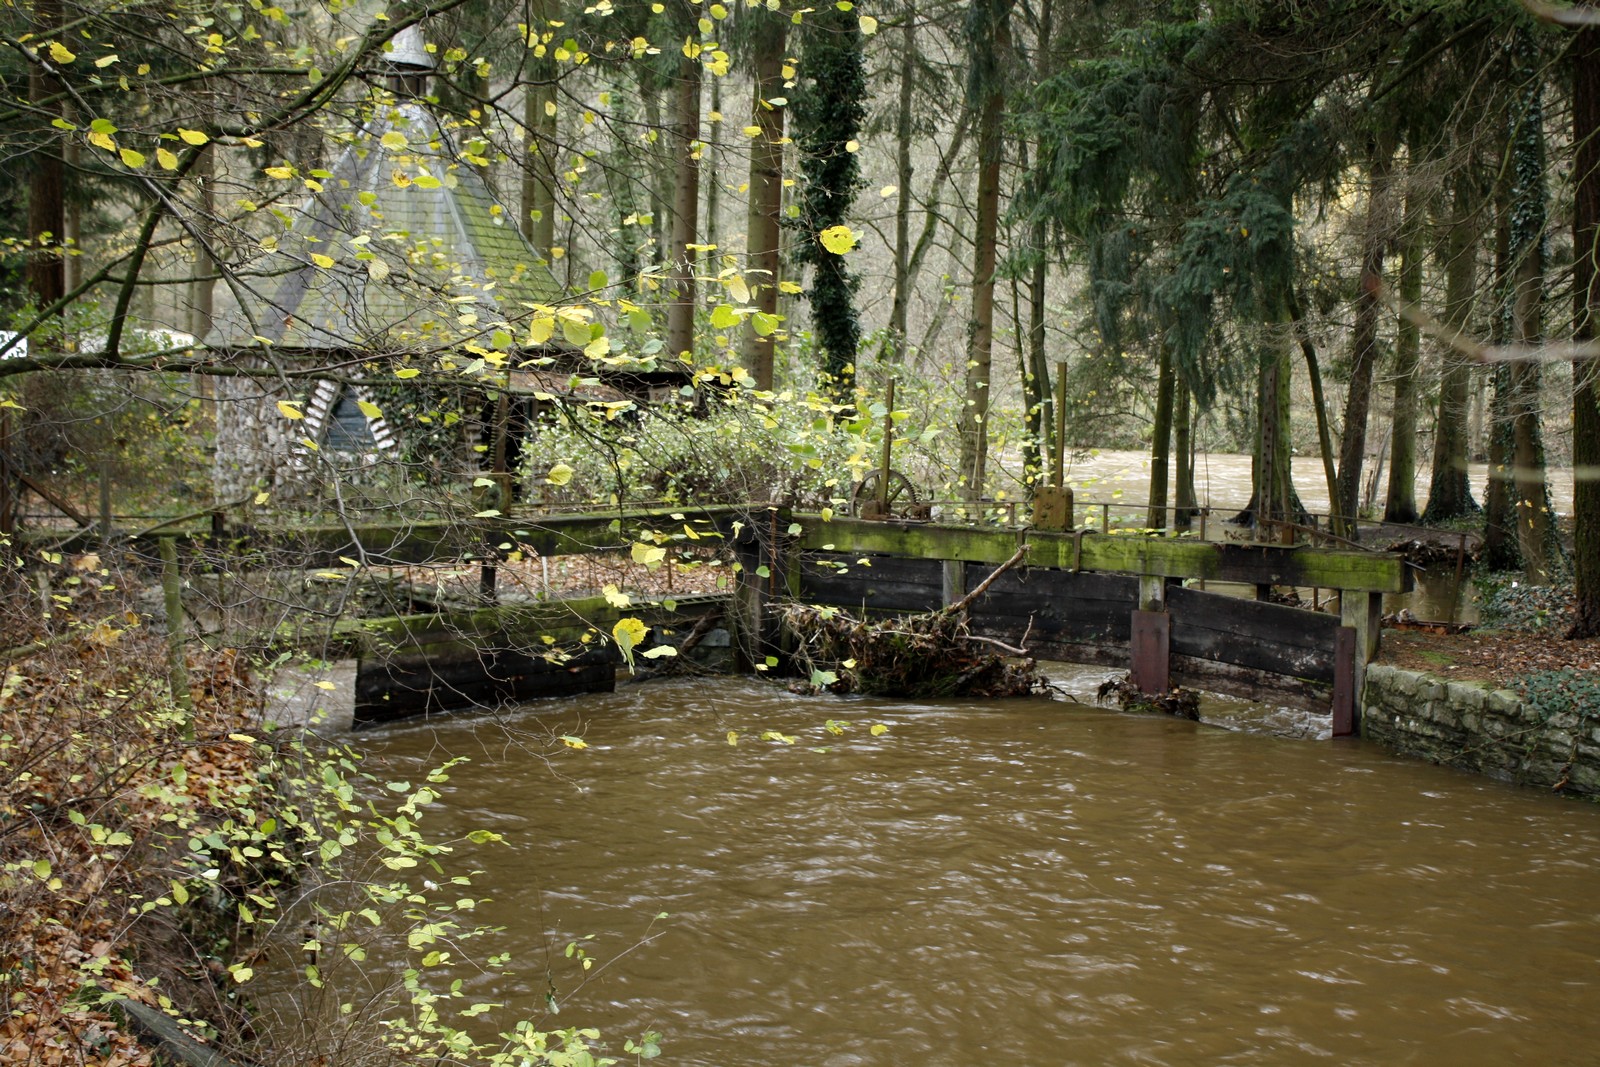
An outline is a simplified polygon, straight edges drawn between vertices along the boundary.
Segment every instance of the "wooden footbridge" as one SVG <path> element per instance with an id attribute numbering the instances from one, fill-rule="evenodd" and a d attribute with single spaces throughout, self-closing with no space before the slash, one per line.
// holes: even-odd
<path id="1" fill-rule="evenodd" d="M 786 641 L 770 604 L 783 597 L 880 616 L 932 610 L 953 602 L 1023 548 L 1023 564 L 1000 576 L 970 608 L 973 632 L 1026 648 L 1038 658 L 1129 667 L 1135 684 L 1149 693 L 1180 685 L 1332 712 L 1335 734 L 1355 732 L 1363 669 L 1378 647 L 1381 595 L 1409 591 L 1411 578 L 1399 555 L 1265 543 L 1213 542 L 1181 537 L 847 518 L 754 505 L 697 509 L 649 509 L 373 524 L 158 531 L 135 538 L 135 546 L 157 558 L 155 540 L 168 540 L 216 568 L 235 567 L 253 555 L 300 568 L 350 574 L 372 567 L 474 561 L 483 564 L 482 606 L 463 611 L 424 611 L 382 619 L 342 619 L 331 630 L 336 652 L 358 657 L 356 721 L 371 723 L 419 712 L 610 688 L 621 658 L 610 638 L 612 624 L 626 615 L 651 626 L 650 641 L 676 641 L 712 620 L 728 631 L 735 660 L 744 669 L 784 658 Z M 514 552 L 546 558 L 628 550 L 638 544 L 679 549 L 722 545 L 729 580 L 719 593 L 675 597 L 495 603 L 494 566 Z M 1323 590 L 1337 614 L 1267 602 L 1270 590 Z"/>

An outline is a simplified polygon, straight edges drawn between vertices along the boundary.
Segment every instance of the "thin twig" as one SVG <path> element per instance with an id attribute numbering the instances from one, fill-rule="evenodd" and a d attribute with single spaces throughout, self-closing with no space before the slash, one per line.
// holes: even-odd
<path id="1" fill-rule="evenodd" d="M 998 578 L 1025 559 L 1028 549 L 1028 544 L 1022 544 L 1011 558 L 992 572 L 970 592 L 961 599 L 944 610 L 943 614 L 952 615 L 966 610 L 970 604 L 983 595 Z"/>

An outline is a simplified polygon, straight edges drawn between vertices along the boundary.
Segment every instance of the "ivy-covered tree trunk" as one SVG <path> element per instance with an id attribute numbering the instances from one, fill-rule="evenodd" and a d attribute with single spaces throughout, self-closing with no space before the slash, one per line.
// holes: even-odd
<path id="1" fill-rule="evenodd" d="M 1385 522 L 1412 523 L 1418 518 L 1415 497 L 1417 414 L 1416 391 L 1420 349 L 1420 328 L 1413 319 L 1401 317 L 1397 329 L 1392 402 L 1390 468 L 1384 514 Z M 1399 298 L 1410 308 L 1421 304 L 1423 277 L 1423 210 L 1416 190 L 1407 191 L 1401 229 L 1402 237 L 1401 261 L 1399 271 Z"/>
<path id="2" fill-rule="evenodd" d="M 686 51 L 679 65 L 673 96 L 673 144 L 674 159 L 673 212 L 669 250 L 670 261 L 669 298 L 667 313 L 667 346 L 672 358 L 692 357 L 694 349 L 694 321 L 696 306 L 696 253 L 690 246 L 696 244 L 699 231 L 700 132 L 701 116 L 702 65 L 697 51 L 699 4 L 690 0 L 667 0 L 677 6 L 674 22 L 684 43 L 671 42 Z"/>
<path id="3" fill-rule="evenodd" d="M 1338 475 L 1340 489 L 1332 511 L 1335 531 L 1350 537 L 1358 511 L 1373 380 L 1379 353 L 1378 323 L 1381 310 L 1378 289 L 1382 282 L 1386 247 L 1392 230 L 1388 186 L 1394 148 L 1393 134 L 1381 130 L 1376 138 L 1369 162 L 1369 190 L 1362 242 L 1363 246 L 1352 336 L 1350 380 L 1345 403 Z"/>
<path id="4" fill-rule="evenodd" d="M 865 115 L 866 79 L 858 14 L 827 4 L 803 20 L 801 81 L 793 98 L 792 120 L 802 179 L 796 258 L 813 268 L 809 295 L 815 337 L 828 390 L 838 404 L 850 403 L 854 389 L 854 366 L 860 339 L 860 325 L 854 299 L 859 280 L 849 269 L 846 255 L 829 251 L 821 242 L 822 232 L 846 224 L 860 183 L 858 156 L 848 146 L 858 138 Z"/>
<path id="5" fill-rule="evenodd" d="M 1574 216 L 1575 338 L 1592 342 L 1596 336 L 1596 317 L 1600 315 L 1600 188 L 1600 29 L 1589 27 L 1579 31 L 1572 51 L 1575 206 Z M 1573 428 L 1576 608 L 1569 638 L 1600 637 L 1600 399 L 1596 386 L 1600 360 L 1574 361 Z"/>
<path id="6" fill-rule="evenodd" d="M 1470 386 L 1473 366 L 1454 347 L 1446 345 L 1441 353 L 1442 366 L 1428 502 L 1422 518 L 1426 523 L 1437 523 L 1477 513 L 1479 509 L 1472 496 L 1468 471 Z M 1450 333 L 1461 334 L 1465 331 L 1475 297 L 1477 242 L 1483 228 L 1476 219 L 1479 197 L 1470 167 L 1465 167 L 1452 178 L 1452 207 L 1445 243 L 1446 288 L 1443 321 Z"/>
<path id="7" fill-rule="evenodd" d="M 975 501 L 983 497 L 986 475 L 994 319 L 994 282 L 997 260 L 1001 160 L 1003 156 L 1003 124 L 1005 100 L 1003 67 L 1009 52 L 1009 19 L 1012 0 L 973 0 L 967 19 L 972 68 L 969 77 L 969 97 L 978 103 L 978 181 L 972 281 L 973 289 L 968 327 L 964 412 L 961 421 L 960 477 L 964 498 Z"/>
<path id="8" fill-rule="evenodd" d="M 1490 571 L 1517 570 L 1522 565 L 1514 510 L 1513 469 L 1510 394 L 1512 390 L 1509 365 L 1500 363 L 1491 371 L 1486 423 L 1488 474 L 1484 504 L 1484 531 L 1481 558 Z M 1511 287 L 1509 182 L 1501 181 L 1495 192 L 1496 217 L 1494 283 L 1497 305 L 1492 319 L 1491 340 L 1498 345 L 1509 341 L 1511 325 L 1510 294 Z"/>
<path id="9" fill-rule="evenodd" d="M 1272 521 L 1296 521 L 1301 510 L 1292 480 L 1292 454 L 1290 445 L 1291 385 L 1291 348 L 1293 337 L 1289 322 L 1270 326 L 1263 331 L 1258 360 L 1258 407 L 1256 452 L 1253 463 L 1253 494 L 1249 510 L 1258 534 Z"/>
<path id="10" fill-rule="evenodd" d="M 784 107 L 771 101 L 783 97 L 783 76 L 788 18 L 781 13 L 755 7 L 745 13 L 755 24 L 752 33 L 753 86 L 752 125 L 760 131 L 753 138 L 750 156 L 746 248 L 752 304 L 762 319 L 751 316 L 744 340 L 743 361 L 760 389 L 771 390 L 774 378 L 774 330 L 779 296 L 783 173 Z"/>

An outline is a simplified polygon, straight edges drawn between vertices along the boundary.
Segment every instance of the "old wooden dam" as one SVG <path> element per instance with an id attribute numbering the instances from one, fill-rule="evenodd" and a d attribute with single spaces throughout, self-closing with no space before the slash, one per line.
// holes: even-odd
<path id="1" fill-rule="evenodd" d="M 772 607 L 785 598 L 879 616 L 929 611 L 953 602 L 1022 550 L 1023 564 L 1001 575 L 970 607 L 971 630 L 1046 659 L 1129 667 L 1139 689 L 1154 693 L 1179 685 L 1332 713 L 1335 734 L 1355 733 L 1362 672 L 1377 650 L 1382 594 L 1408 591 L 1411 580 L 1399 555 L 1317 547 L 1071 530 L 960 525 L 805 514 L 773 505 L 695 509 L 641 509 L 595 513 L 254 530 L 231 537 L 230 553 L 275 547 L 304 567 L 331 571 L 472 561 L 482 564 L 481 607 L 415 610 L 382 618 L 341 619 L 329 631 L 337 653 L 358 659 L 354 716 L 358 726 L 419 713 L 612 688 L 622 657 L 608 635 L 616 620 L 634 616 L 651 628 L 639 649 L 698 638 L 712 622 L 726 632 L 737 669 L 782 665 L 790 647 Z M 565 557 L 630 551 L 635 545 L 702 551 L 715 544 L 728 558 L 720 591 L 667 597 L 607 596 L 501 604 L 495 594 L 495 564 L 512 556 Z M 1270 603 L 1271 589 L 1318 590 L 1316 600 L 1338 613 Z"/>

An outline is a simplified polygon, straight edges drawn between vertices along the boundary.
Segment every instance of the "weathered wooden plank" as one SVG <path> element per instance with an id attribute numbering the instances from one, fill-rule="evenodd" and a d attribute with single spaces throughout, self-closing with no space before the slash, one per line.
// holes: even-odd
<path id="1" fill-rule="evenodd" d="M 1167 607 L 1177 621 L 1187 626 L 1198 625 L 1210 630 L 1236 637 L 1242 641 L 1331 650 L 1341 624 L 1338 615 L 1173 586 L 1167 590 Z"/>
<path id="2" fill-rule="evenodd" d="M 1244 700 L 1297 708 L 1326 715 L 1331 705 L 1331 685 L 1281 675 L 1237 665 L 1213 662 L 1175 654 L 1170 659 L 1169 674 L 1172 684 L 1234 696 Z"/>
<path id="3" fill-rule="evenodd" d="M 819 516 L 795 516 L 802 527 L 800 541 L 802 549 L 881 554 L 999 564 L 1010 558 L 1023 539 L 1028 545 L 1027 565 L 1034 566 L 1263 584 L 1306 586 L 1399 593 L 1411 589 L 1411 575 L 1398 554 L 1316 549 L 1308 547 L 1204 542 L 1185 539 L 1087 533 L 1077 535 L 1037 531 L 996 530 L 974 527 L 868 521 L 835 517 L 824 524 Z"/>

